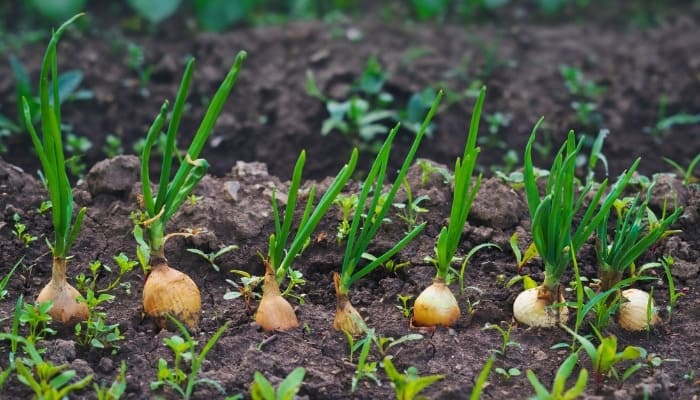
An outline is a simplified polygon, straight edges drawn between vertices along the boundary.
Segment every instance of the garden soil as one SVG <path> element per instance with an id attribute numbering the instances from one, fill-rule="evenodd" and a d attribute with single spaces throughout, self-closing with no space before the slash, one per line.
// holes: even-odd
<path id="1" fill-rule="evenodd" d="M 508 239 L 517 231 L 521 250 L 529 244 L 529 218 L 522 190 L 492 176 L 490 166 L 504 165 L 503 156 L 510 148 L 520 156 L 535 121 L 546 118 L 537 140 L 546 148 L 537 164 L 543 168 L 570 129 L 591 130 L 577 119 L 559 69 L 562 64 L 575 66 L 606 90 L 595 100 L 604 126 L 610 131 L 603 148 L 612 180 L 640 156 L 640 174 L 648 176 L 673 170 L 661 157 L 668 157 L 685 166 L 700 152 L 699 125 L 678 126 L 654 134 L 661 95 L 667 97 L 667 115 L 700 111 L 700 17 L 691 11 L 672 13 L 656 27 L 638 28 L 611 20 L 560 25 L 523 23 L 464 26 L 420 24 L 395 25 L 376 19 L 327 23 L 309 22 L 234 30 L 222 35 L 188 32 L 171 21 L 154 35 L 120 34 L 106 15 L 93 16 L 94 31 L 68 34 L 59 46 L 60 69 L 78 68 L 86 75 L 82 86 L 94 92 L 94 100 L 65 103 L 63 119 L 77 135 L 89 137 L 93 146 L 84 159 L 88 173 L 75 184 L 75 202 L 89 209 L 67 270 L 72 279 L 96 259 L 114 267 L 112 257 L 122 252 L 135 259 L 131 214 L 138 209 L 138 160 L 131 155 L 105 159 L 101 149 L 108 133 L 120 137 L 127 151 L 145 132 L 164 99 L 174 98 L 185 56 L 195 55 L 197 66 L 188 113 L 181 127 L 180 145 L 188 143 L 206 104 L 239 49 L 250 55 L 203 156 L 212 164 L 211 173 L 194 189 L 200 200 L 185 204 L 166 228 L 169 233 L 198 227 L 207 230 L 195 237 L 170 239 L 165 252 L 171 265 L 190 275 L 202 290 L 202 314 L 197 339 L 201 347 L 222 324 L 231 323 L 204 363 L 200 377 L 218 381 L 229 395 L 247 392 L 256 370 L 276 384 L 297 366 L 306 368 L 300 399 L 390 399 L 394 391 L 380 366 L 376 375 L 382 385 L 365 378 L 351 394 L 356 356 L 350 361 L 347 338 L 331 328 L 335 307 L 332 273 L 340 268 L 344 248 L 334 240 L 340 215 L 335 208 L 323 219 L 306 251 L 293 263 L 307 281 L 296 292 L 304 301 L 292 300 L 301 326 L 288 332 L 264 333 L 252 321 L 257 300 L 224 300 L 225 293 L 235 290 L 225 279 L 239 280 L 233 269 L 262 275 L 259 253 L 265 251 L 274 226 L 270 203 L 273 190 L 284 200 L 295 159 L 302 148 L 308 152 L 304 189 L 316 182 L 320 193 L 350 155 L 352 139 L 335 132 L 322 137 L 319 130 L 327 114 L 322 102 L 306 93 L 306 73 L 312 70 L 323 94 L 343 100 L 372 54 L 390 74 L 385 88 L 403 105 L 413 93 L 438 82 L 453 95 L 435 119 L 433 136 L 425 139 L 418 155 L 449 169 L 462 151 L 474 98 L 464 94 L 476 78 L 488 87 L 484 114 L 500 112 L 510 116 L 509 126 L 501 128 L 496 145 L 483 142 L 479 163 L 485 175 L 457 252 L 462 256 L 479 243 L 493 242 L 502 248 L 481 250 L 467 265 L 466 292 L 458 297 L 463 316 L 452 329 L 416 332 L 402 313 L 397 295 L 417 295 L 431 283 L 435 268 L 424 258 L 432 255 L 436 236 L 448 217 L 452 190 L 439 172 L 422 179 L 420 168 L 412 167 L 409 180 L 415 196 L 426 195 L 425 230 L 394 259 L 411 264 L 397 271 L 377 270 L 351 288 L 350 300 L 380 336 L 398 338 L 413 332 L 424 336 L 388 349 L 399 371 L 414 365 L 421 374 L 441 374 L 445 377 L 424 391 L 429 399 L 467 399 L 487 358 L 503 345 L 499 333 L 482 327 L 512 321 L 512 302 L 522 286 L 503 284 L 518 273 Z M 700 233 L 698 226 L 700 195 L 696 185 L 684 186 L 679 176 L 659 175 L 651 205 L 658 214 L 665 202 L 685 208 L 675 227 L 681 231 L 656 245 L 638 264 L 669 255 L 676 259 L 672 271 L 677 287 L 685 293 L 668 313 L 668 281 L 661 268 L 649 271 L 656 278 L 639 286 L 653 291 L 664 322 L 648 332 L 628 333 L 612 324 L 605 333 L 617 335 L 621 346 L 638 345 L 664 360 L 658 367 L 649 363 L 626 381 L 591 375 L 585 398 L 645 399 L 694 399 L 700 392 L 700 292 Z M 37 164 L 26 137 L 13 137 L 0 165 L 0 271 L 3 275 L 23 256 L 23 260 L 8 286 L 9 296 L 0 302 L 0 329 L 8 331 L 16 297 L 32 299 L 49 279 L 51 257 L 44 241 L 53 237 L 50 215 L 37 211 L 47 194 L 36 177 Z M 123 360 L 127 364 L 127 398 L 178 398 L 175 392 L 150 390 L 159 359 L 173 360 L 163 341 L 174 333 L 160 330 L 140 313 L 144 275 L 138 267 L 124 278 L 130 287 L 115 290 L 116 300 L 104 306 L 108 323 L 118 323 L 124 338 L 115 352 L 77 345 L 71 329 L 62 329 L 42 342 L 48 359 L 76 370 L 79 377 L 93 373 L 95 383 L 112 382 Z M 531 368 L 547 386 L 569 351 L 552 345 L 572 342 L 564 330 L 515 327 L 510 340 L 519 343 L 496 357 L 494 368 L 518 368 L 523 374 L 509 378 L 492 371 L 482 397 L 490 399 L 527 398 L 534 392 L 524 375 Z M 389 249 L 407 229 L 398 215 L 392 214 L 369 249 L 373 255 Z M 153 67 L 150 81 L 140 86 L 136 72 L 126 67 L 126 41 L 143 46 L 147 64 Z M 0 65 L 0 107 L 9 115 L 14 108 L 14 86 L 7 64 Z M 35 78 L 43 52 L 42 44 L 24 47 L 18 55 Z M 219 273 L 187 248 L 211 252 L 233 243 L 239 248 L 218 258 Z M 598 274 L 592 242 L 579 253 L 581 275 L 592 278 Z M 32 393 L 13 378 L 0 393 L 2 399 L 28 399 Z M 12 233 L 16 214 L 37 239 L 26 248 Z M 391 154 L 396 167 L 404 157 L 412 136 L 407 132 L 399 136 Z M 193 398 L 224 398 L 214 387 L 201 384 Z M 535 260 L 519 271 L 541 281 L 541 261 Z M 90 389 L 77 393 L 75 398 L 96 398 Z M 371 162 L 371 154 L 363 153 L 360 170 Z M 369 361 L 381 361 L 380 353 L 373 347 Z M 590 369 L 590 360 L 582 355 L 579 365 Z M 481 137 L 489 136 L 486 122 L 482 122 Z M 98 288 L 111 277 L 101 276 Z"/>

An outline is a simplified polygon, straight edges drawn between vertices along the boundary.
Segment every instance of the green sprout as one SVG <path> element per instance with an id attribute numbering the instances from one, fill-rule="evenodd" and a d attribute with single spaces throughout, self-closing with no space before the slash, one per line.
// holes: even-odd
<path id="1" fill-rule="evenodd" d="M 417 369 L 411 365 L 404 373 L 400 373 L 393 364 L 390 356 L 386 356 L 382 362 L 386 373 L 394 388 L 397 400 L 411 400 L 416 399 L 419 393 L 436 382 L 445 378 L 444 375 L 434 375 L 420 376 Z"/>
<path id="2" fill-rule="evenodd" d="M 220 268 L 216 263 L 216 259 L 224 255 L 225 254 L 238 249 L 238 245 L 230 245 L 219 248 L 221 249 L 209 253 L 205 253 L 199 249 L 191 248 L 187 249 L 188 252 L 198 255 L 206 260 L 216 272 L 220 272 Z"/>
<path id="3" fill-rule="evenodd" d="M 367 264 L 357 269 L 370 243 L 377 233 L 389 210 L 394 198 L 408 171 L 429 123 L 436 111 L 443 94 L 439 93 L 425 119 L 422 127 L 414 139 L 412 145 L 396 178 L 393 183 L 389 192 L 382 194 L 382 189 L 386 176 L 391 146 L 399 128 L 398 124 L 390 132 L 375 159 L 362 186 L 348 236 L 340 274 L 334 273 L 333 277 L 336 294 L 336 313 L 333 326 L 336 330 L 349 332 L 354 335 L 362 332 L 355 320 L 361 320 L 360 315 L 349 302 L 348 294 L 351 285 L 368 274 L 391 258 L 402 249 L 421 232 L 425 225 L 424 223 L 416 227 L 390 249 Z M 363 216 L 365 210 L 372 215 Z"/>
<path id="4" fill-rule="evenodd" d="M 93 382 L 93 387 L 97 396 L 97 400 L 117 400 L 121 398 L 126 391 L 127 386 L 126 377 L 126 368 L 127 370 L 126 362 L 122 360 L 119 373 L 115 379 L 108 388 L 105 383 L 98 385 Z"/>
<path id="5" fill-rule="evenodd" d="M 588 382 L 588 371 L 584 368 L 580 370 L 578 377 L 573 387 L 566 389 L 566 382 L 571 375 L 578 360 L 578 353 L 571 353 L 565 360 L 558 369 L 553 382 L 551 391 L 544 386 L 532 370 L 527 370 L 526 374 L 529 381 L 535 390 L 535 395 L 532 399 L 541 400 L 575 400 L 584 392 Z"/>
<path id="6" fill-rule="evenodd" d="M 305 374 L 305 369 L 302 367 L 298 367 L 291 371 L 275 390 L 272 384 L 263 374 L 258 371 L 254 373 L 254 380 L 250 388 L 250 393 L 253 400 L 293 400 L 301 387 Z"/>
<path id="7" fill-rule="evenodd" d="M 229 322 L 219 328 L 197 354 L 196 349 L 198 342 L 194 340 L 185 326 L 175 318 L 170 317 L 171 322 L 177 326 L 182 336 L 175 335 L 169 338 L 164 339 L 164 343 L 172 350 L 174 357 L 172 366 L 168 366 L 168 362 L 161 357 L 158 362 L 158 379 L 150 383 L 151 390 L 156 390 L 166 387 L 173 390 L 186 400 L 192 398 L 195 386 L 201 384 L 209 384 L 225 395 L 225 391 L 220 383 L 208 378 L 198 378 L 198 374 L 207 355 L 228 327 Z M 189 364 L 189 372 L 184 368 Z"/>

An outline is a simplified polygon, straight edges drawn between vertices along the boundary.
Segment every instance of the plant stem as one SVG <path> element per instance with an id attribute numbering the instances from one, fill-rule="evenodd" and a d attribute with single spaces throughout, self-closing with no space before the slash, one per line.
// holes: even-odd
<path id="1" fill-rule="evenodd" d="M 53 257 L 52 270 L 52 275 L 49 284 L 57 288 L 61 287 L 65 284 L 66 280 L 66 269 L 67 259 L 64 257 Z"/>

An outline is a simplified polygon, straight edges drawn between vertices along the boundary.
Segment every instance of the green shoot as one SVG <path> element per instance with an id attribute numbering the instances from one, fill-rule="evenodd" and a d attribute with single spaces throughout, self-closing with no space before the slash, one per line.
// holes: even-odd
<path id="1" fill-rule="evenodd" d="M 306 370 L 302 367 L 298 367 L 291 371 L 287 376 L 278 386 L 276 390 L 270 382 L 263 374 L 258 371 L 254 372 L 254 380 L 250 388 L 250 392 L 252 400 L 290 400 L 294 399 L 302 385 Z"/>
<path id="2" fill-rule="evenodd" d="M 427 200 L 430 200 L 427 195 L 423 195 L 413 198 L 413 194 L 408 180 L 404 177 L 403 188 L 406 195 L 406 199 L 405 203 L 394 203 L 393 206 L 399 210 L 399 218 L 406 224 L 407 230 L 405 233 L 408 233 L 416 227 L 419 223 L 419 214 L 429 212 L 426 208 L 421 207 L 420 203 Z"/>
<path id="3" fill-rule="evenodd" d="M 568 267 L 571 256 L 566 246 L 572 245 L 574 255 L 607 216 L 608 212 L 625 187 L 639 163 L 638 158 L 611 189 L 604 199 L 603 196 L 607 188 L 607 179 L 602 182 L 586 208 L 583 204 L 592 188 L 592 182 L 588 182 L 582 190 L 578 190 L 575 175 L 575 163 L 583 142 L 576 143 L 573 132 L 569 132 L 568 138 L 557 154 L 550 170 L 544 196 L 540 198 L 536 182 L 531 152 L 536 131 L 542 122 L 541 118 L 533 129 L 525 151 L 524 180 L 528 206 L 532 220 L 531 227 L 534 244 L 544 264 L 545 272 L 545 280 L 542 286 L 548 293 L 559 293 L 559 280 Z M 579 224 L 572 230 L 574 219 L 580 211 L 584 211 Z"/>
<path id="4" fill-rule="evenodd" d="M 218 329 L 204 346 L 198 354 L 196 350 L 197 342 L 193 339 L 185 326 L 175 318 L 170 317 L 171 322 L 176 325 L 183 337 L 177 335 L 164 339 L 164 343 L 173 351 L 174 357 L 173 366 L 169 367 L 166 359 L 160 358 L 158 362 L 158 380 L 151 382 L 149 387 L 153 390 L 157 390 L 163 387 L 167 387 L 173 390 L 186 400 L 191 399 L 195 386 L 201 384 L 209 384 L 225 395 L 225 391 L 220 383 L 208 378 L 197 378 L 206 356 L 229 326 L 228 322 Z M 183 369 L 186 363 L 190 365 L 188 373 Z"/>
<path id="5" fill-rule="evenodd" d="M 578 360 L 578 353 L 571 353 L 565 360 L 558 369 L 553 382 L 551 392 L 542 384 L 533 371 L 528 369 L 526 373 L 529 381 L 535 390 L 535 395 L 532 399 L 541 400 L 575 400 L 584 392 L 588 382 L 588 371 L 584 368 L 580 370 L 578 377 L 573 387 L 566 389 L 566 382 L 571 375 Z"/>
<path id="6" fill-rule="evenodd" d="M 126 362 L 122 360 L 119 373 L 108 389 L 104 383 L 98 386 L 96 383 L 93 383 L 93 387 L 97 396 L 97 400 L 117 400 L 121 398 L 126 391 L 127 386 L 126 379 Z"/>
<path id="7" fill-rule="evenodd" d="M 120 332 L 118 323 L 109 325 L 104 323 L 107 315 L 104 311 L 97 310 L 103 303 L 112 302 L 116 296 L 105 293 L 102 293 L 96 296 L 94 291 L 88 287 L 85 298 L 82 296 L 78 297 L 78 301 L 85 304 L 88 310 L 88 316 L 86 320 L 75 325 L 74 330 L 77 338 L 76 342 L 82 346 L 88 346 L 98 349 L 111 349 L 114 355 L 119 348 L 117 342 L 124 339 Z"/>
<path id="8" fill-rule="evenodd" d="M 522 348 L 521 344 L 510 339 L 512 330 L 515 325 L 514 323 L 505 323 L 503 322 L 499 325 L 486 323 L 482 330 L 482 331 L 489 330 L 496 330 L 501 335 L 502 343 L 500 348 L 492 351 L 505 357 L 508 348 L 513 347 Z M 501 325 L 508 325 L 504 329 Z"/>
<path id="9" fill-rule="evenodd" d="M 695 169 L 700 161 L 700 154 L 697 154 L 691 161 L 686 168 L 682 167 L 679 163 L 671 159 L 664 157 L 661 158 L 670 165 L 679 173 L 682 178 L 683 185 L 687 186 L 694 183 L 696 183 L 700 180 L 694 174 Z"/>
<path id="10" fill-rule="evenodd" d="M 481 394 L 487 382 L 490 372 L 495 361 L 495 355 L 491 354 L 488 358 L 478 376 L 476 380 L 470 396 L 470 400 L 478 400 L 481 398 Z"/>
<path id="11" fill-rule="evenodd" d="M 436 253 L 436 261 L 437 274 L 435 279 L 445 282 L 453 259 L 460 241 L 462 232 L 470 210 L 479 188 L 481 181 L 481 174 L 472 183 L 472 176 L 480 149 L 476 145 L 481 112 L 486 90 L 484 86 L 480 92 L 473 111 L 471 122 L 463 156 L 455 161 L 454 186 L 452 202 L 448 226 L 442 228 L 437 238 Z"/>
<path id="12" fill-rule="evenodd" d="M 617 220 L 612 242 L 608 242 L 607 234 L 608 218 L 606 214 L 597 229 L 596 252 L 600 269 L 601 291 L 605 291 L 613 287 L 621 278 L 623 274 L 635 261 L 639 257 L 669 233 L 668 229 L 682 213 L 682 209 L 678 208 L 668 216 L 663 212 L 661 218 L 652 223 L 646 217 L 652 185 L 648 188 L 646 199 L 640 203 L 639 194 L 629 203 L 629 208 L 625 210 L 626 201 L 617 200 L 612 204 L 616 211 Z"/>
<path id="13" fill-rule="evenodd" d="M 390 152 L 392 143 L 399 129 L 399 124 L 391 130 L 375 159 L 362 186 L 348 236 L 340 274 L 334 273 L 334 280 L 337 300 L 336 315 L 334 322 L 335 330 L 346 331 L 359 335 L 361 331 L 350 315 L 360 316 L 348 301 L 348 293 L 351 285 L 368 274 L 391 258 L 402 249 L 421 232 L 425 225 L 424 223 L 416 227 L 389 250 L 372 261 L 358 269 L 360 263 L 370 243 L 377 233 L 389 210 L 396 194 L 404 179 L 413 160 L 430 121 L 436 112 L 442 96 L 440 91 L 427 115 L 420 130 L 416 136 L 400 170 L 388 193 L 382 194 L 382 189 L 387 173 Z M 365 210 L 372 215 L 363 216 Z"/>
<path id="14" fill-rule="evenodd" d="M 50 311 L 53 306 L 52 302 L 43 302 L 38 304 L 24 303 L 20 314 L 19 315 L 19 322 L 22 326 L 27 325 L 29 330 L 27 340 L 29 343 L 36 344 L 39 340 L 44 339 L 48 334 L 53 335 L 57 332 L 47 326 L 52 319 Z"/>
<path id="15" fill-rule="evenodd" d="M 186 100 L 193 72 L 194 62 L 192 58 L 187 63 L 171 114 L 167 132 L 166 144 L 163 155 L 158 189 L 156 195 L 152 194 L 150 182 L 150 160 L 151 150 L 163 127 L 169 110 L 168 101 L 164 103 L 158 115 L 149 129 L 141 156 L 141 182 L 145 212 L 141 225 L 145 228 L 146 234 L 144 238 L 149 247 L 151 257 L 156 256 L 164 260 L 163 247 L 165 242 L 164 227 L 204 175 L 208 167 L 206 160 L 197 158 L 202 150 L 215 125 L 216 121 L 224 106 L 226 100 L 236 81 L 243 62 L 247 56 L 246 52 L 240 51 L 226 77 L 212 99 L 199 127 L 183 159 L 171 181 L 172 162 L 175 157 L 175 139 L 185 107 Z"/>
<path id="16" fill-rule="evenodd" d="M 198 255 L 207 261 L 216 272 L 220 272 L 220 269 L 215 260 L 225 254 L 238 249 L 238 245 L 229 245 L 220 248 L 219 250 L 208 253 L 204 253 L 204 252 L 198 249 L 192 248 L 187 249 L 188 252 Z"/>
<path id="17" fill-rule="evenodd" d="M 408 368 L 404 373 L 399 373 L 393 364 L 390 356 L 386 356 L 382 362 L 386 373 L 395 391 L 397 400 L 411 400 L 416 399 L 419 393 L 436 382 L 445 378 L 444 375 L 436 375 L 420 376 L 417 369 L 413 366 Z"/>
<path id="18" fill-rule="evenodd" d="M 19 265 L 23 262 L 24 258 L 24 256 L 22 256 L 13 266 L 7 274 L 1 279 L 0 280 L 0 300 L 4 299 L 7 296 L 8 292 L 6 288 L 10 279 Z"/>

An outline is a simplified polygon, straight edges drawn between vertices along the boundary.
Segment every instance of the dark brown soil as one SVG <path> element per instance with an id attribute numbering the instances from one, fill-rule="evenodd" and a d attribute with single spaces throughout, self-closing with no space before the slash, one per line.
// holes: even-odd
<path id="1" fill-rule="evenodd" d="M 206 228 L 208 233 L 192 239 L 172 239 L 165 250 L 170 262 L 195 279 L 203 295 L 201 328 L 196 337 L 202 345 L 225 321 L 232 323 L 207 359 L 201 376 L 220 381 L 228 394 L 246 393 L 256 370 L 277 382 L 299 365 L 308 370 L 300 395 L 310 399 L 388 399 L 394 392 L 380 367 L 381 387 L 366 379 L 352 395 L 349 386 L 356 366 L 349 362 L 346 338 L 331 328 L 334 306 L 331 272 L 339 268 L 343 249 L 333 240 L 339 216 L 334 209 L 322 222 L 312 242 L 296 264 L 308 282 L 296 292 L 306 300 L 295 309 L 303 328 L 271 335 L 258 331 L 242 301 L 222 299 L 232 288 L 224 279 L 238 279 L 227 271 L 238 268 L 259 275 L 263 271 L 257 253 L 265 251 L 273 225 L 270 204 L 271 188 L 284 192 L 295 158 L 303 147 L 309 156 L 305 176 L 326 184 L 351 152 L 347 140 L 337 132 L 323 138 L 319 132 L 326 111 L 321 103 L 305 93 L 305 70 L 313 70 L 323 92 L 342 98 L 360 73 L 368 56 L 375 54 L 391 75 L 387 87 L 401 103 L 423 87 L 444 80 L 452 91 L 462 91 L 476 78 L 488 85 L 485 113 L 503 112 L 511 116 L 510 125 L 500 132 L 506 148 L 484 147 L 479 159 L 484 169 L 502 163 L 504 149 L 513 149 L 520 155 L 534 122 L 542 115 L 547 119 L 542 139 L 548 135 L 556 149 L 569 128 L 580 130 L 559 70 L 560 63 L 578 66 L 587 77 L 607 87 L 597 103 L 610 134 L 603 149 L 613 177 L 642 155 L 641 173 L 649 175 L 671 169 L 660 158 L 666 156 L 686 166 L 700 150 L 699 125 L 674 127 L 657 141 L 643 131 L 656 123 L 659 95 L 668 95 L 668 114 L 700 111 L 699 15 L 689 7 L 687 14 L 668 18 L 660 26 L 642 30 L 621 24 L 535 25 L 483 26 L 387 25 L 376 20 L 335 24 L 308 23 L 236 30 L 224 35 L 196 34 L 168 25 L 156 36 L 110 37 L 99 14 L 85 37 L 68 36 L 59 49 L 62 70 L 79 67 L 87 77 L 84 86 L 95 92 L 95 100 L 65 104 L 63 120 L 71 123 L 76 134 L 90 137 L 94 146 L 85 160 L 90 167 L 105 156 L 100 152 L 106 133 L 120 135 L 126 148 L 143 135 L 163 99 L 174 97 L 184 55 L 195 54 L 199 64 L 190 100 L 192 108 L 181 132 L 192 132 L 202 113 L 202 101 L 213 92 L 239 48 L 250 52 L 238 84 L 204 155 L 213 169 L 194 191 L 203 198 L 195 205 L 186 204 L 167 229 L 170 233 L 186 228 Z M 501 338 L 495 331 L 482 331 L 483 326 L 512 320 L 511 304 L 519 289 L 500 284 L 517 273 L 507 240 L 518 231 L 522 249 L 529 241 L 529 218 L 522 193 L 491 177 L 482 186 L 464 232 L 459 255 L 484 242 L 496 242 L 504 251 L 486 250 L 475 256 L 468 267 L 467 284 L 478 288 L 459 298 L 463 315 L 453 330 L 441 330 L 390 350 L 399 370 L 415 365 L 422 374 L 443 374 L 446 378 L 424 391 L 428 399 L 468 399 L 477 376 L 492 349 L 500 348 Z M 664 323 L 649 333 L 628 333 L 611 326 L 621 345 L 638 345 L 668 360 L 655 369 L 648 365 L 623 384 L 609 378 L 599 384 L 589 381 L 587 398 L 641 399 L 696 398 L 699 392 L 700 355 L 698 330 L 700 233 L 697 228 L 700 197 L 696 186 L 684 187 L 676 178 L 668 178 L 656 195 L 673 196 L 686 211 L 675 227 L 683 232 L 664 241 L 640 261 L 651 261 L 662 255 L 673 255 L 676 284 L 688 291 Z M 4 275 L 22 255 L 25 261 L 8 285 L 9 296 L 0 303 L 0 328 L 7 331 L 17 295 L 33 298 L 50 277 L 50 257 L 43 238 L 52 238 L 51 218 L 36 211 L 47 195 L 33 175 L 37 165 L 25 137 L 14 137 L 0 167 L 0 270 Z M 57 363 L 66 362 L 82 376 L 93 373 L 97 382 L 111 382 L 122 359 L 127 362 L 127 398 L 178 397 L 173 393 L 152 392 L 149 385 L 156 377 L 158 359 L 173 356 L 162 340 L 170 335 L 139 317 L 144 276 L 138 268 L 127 277 L 131 292 L 117 291 L 118 300 L 105 307 L 109 323 L 118 323 L 125 338 L 117 354 L 77 346 L 70 330 L 46 339 L 47 356 Z M 75 201 L 89 211 L 69 265 L 69 277 L 86 270 L 87 263 L 98 259 L 112 266 L 111 257 L 123 251 L 135 260 L 130 213 L 137 208 L 138 174 L 134 158 L 121 157 L 99 163 L 76 187 Z M 425 231 L 396 258 L 412 264 L 396 274 L 378 270 L 352 288 L 351 301 L 380 335 L 397 338 L 412 331 L 398 308 L 397 294 L 417 295 L 430 283 L 435 270 L 423 259 L 433 253 L 434 240 L 449 213 L 450 189 L 438 175 L 422 186 L 414 169 L 412 184 L 416 195 L 428 194 Z M 521 369 L 523 375 L 506 379 L 492 371 L 483 398 L 527 398 L 534 393 L 523 372 L 531 368 L 547 385 L 569 351 L 549 349 L 555 343 L 571 341 L 565 331 L 516 328 L 511 339 L 521 344 L 496 359 L 496 367 Z M 473 99 L 467 98 L 445 106 L 436 119 L 436 136 L 425 141 L 419 155 L 450 166 L 462 151 Z M 154 68 L 147 95 L 138 87 L 136 74 L 125 67 L 124 39 L 141 44 Z M 371 249 L 376 254 L 395 244 L 406 227 L 394 215 Z M 220 273 L 184 249 L 196 247 L 208 252 L 232 243 L 240 248 L 219 259 Z M 4 113 L 13 115 L 13 85 L 7 65 L 0 66 L 0 105 Z M 15 212 L 38 239 L 25 249 L 11 233 Z M 653 290 L 659 307 L 667 306 L 668 285 L 662 272 L 653 272 L 660 278 L 641 287 Z M 42 46 L 28 46 L 18 55 L 36 77 Z M 585 246 L 578 260 L 584 276 L 593 277 L 597 274 L 592 246 Z M 27 399 L 31 393 L 14 378 L 3 388 L 2 398 Z M 405 155 L 410 136 L 402 136 L 391 154 L 398 163 Z M 204 384 L 197 389 L 195 398 L 224 397 Z M 350 27 L 360 29 L 364 39 L 353 43 L 343 36 Z M 523 270 L 541 281 L 540 264 L 537 260 Z M 427 55 L 407 63 L 404 57 L 420 47 Z M 233 198 L 227 189 L 231 181 L 241 186 Z M 474 314 L 467 316 L 468 302 L 479 301 Z M 78 395 L 95 398 L 89 389 Z M 579 364 L 590 369 L 587 356 Z M 462 61 L 467 66 L 452 74 Z M 192 136 L 181 134 L 182 144 Z"/>

